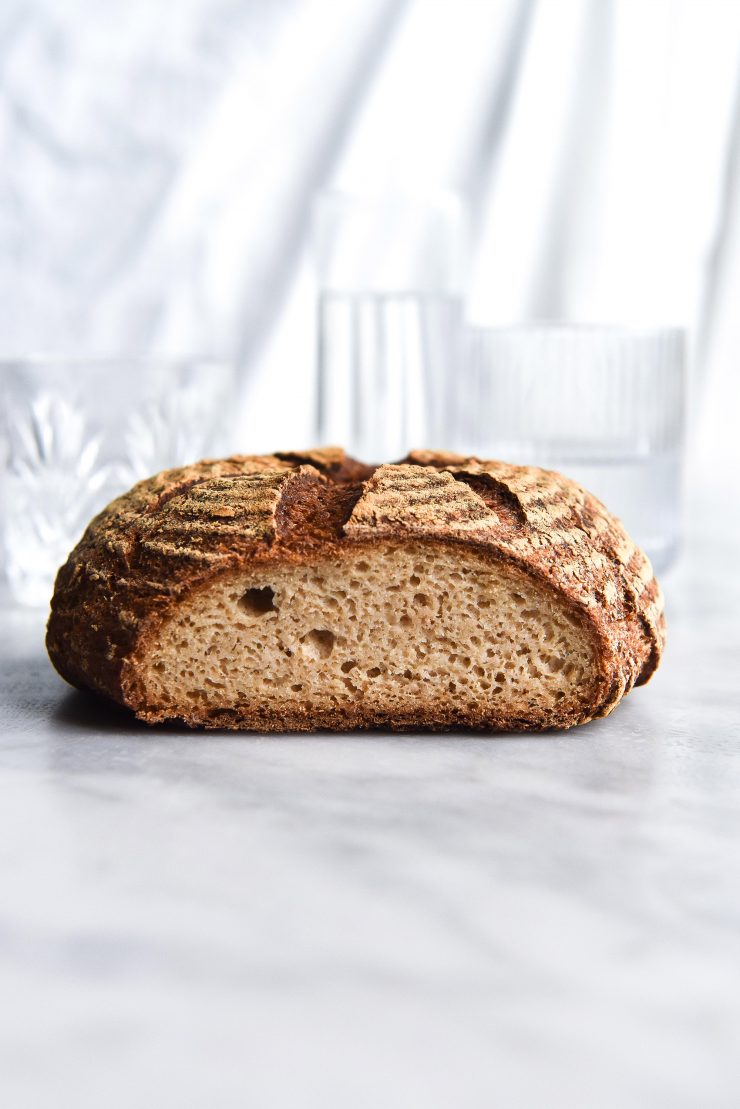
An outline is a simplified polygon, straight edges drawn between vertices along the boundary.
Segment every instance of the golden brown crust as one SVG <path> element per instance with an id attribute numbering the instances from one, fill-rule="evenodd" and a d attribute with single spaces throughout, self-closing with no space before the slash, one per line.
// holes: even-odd
<path id="1" fill-rule="evenodd" d="M 346 457 L 340 449 L 330 449 L 209 461 L 159 474 L 138 484 L 94 519 L 58 574 L 47 635 L 48 652 L 59 673 L 73 684 L 95 690 L 154 719 L 157 713 L 137 702 L 136 652 L 182 597 L 220 576 L 260 561 L 303 562 L 381 540 L 409 538 L 472 546 L 494 558 L 508 560 L 557 592 L 588 627 L 597 646 L 599 675 L 577 719 L 547 721 L 561 727 L 607 714 L 632 686 L 647 681 L 660 661 L 665 639 L 662 595 L 646 557 L 599 501 L 571 480 L 551 471 L 434 452 L 414 452 L 399 464 L 371 468 Z M 387 726 L 400 728 L 527 727 L 535 723 L 452 714 L 441 705 L 410 720 L 378 720 L 339 713 L 336 718 L 235 718 L 226 712 L 216 726 L 257 728 L 261 730 Z"/>

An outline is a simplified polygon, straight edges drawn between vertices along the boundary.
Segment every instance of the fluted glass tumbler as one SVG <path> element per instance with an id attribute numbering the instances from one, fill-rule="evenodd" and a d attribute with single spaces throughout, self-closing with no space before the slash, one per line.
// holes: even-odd
<path id="1" fill-rule="evenodd" d="M 322 194 L 314 209 L 314 244 L 318 278 L 318 399 L 317 430 L 319 442 L 339 444 L 366 461 L 392 460 L 421 445 L 449 446 L 455 368 L 459 365 L 462 335 L 463 224 L 460 202 L 450 194 L 422 198 L 401 196 L 361 197 L 339 193 Z"/>
<path id="2" fill-rule="evenodd" d="M 206 360 L 156 361 L 75 361 L 38 359 L 0 362 L 0 426 L 3 564 L 6 580 L 13 598 L 21 603 L 44 605 L 50 599 L 54 575 L 92 516 L 138 480 L 167 467 L 187 463 L 214 452 L 229 436 L 219 436 L 225 427 L 233 383 L 232 370 L 224 363 Z"/>
<path id="3" fill-rule="evenodd" d="M 669 566 L 679 549 L 686 392 L 685 334 L 679 329 L 631 330 L 619 328 L 553 325 L 494 329 L 470 329 L 465 363 L 467 407 L 459 427 L 458 448 L 484 456 L 560 470 L 593 492 L 620 518 L 660 572 Z"/>

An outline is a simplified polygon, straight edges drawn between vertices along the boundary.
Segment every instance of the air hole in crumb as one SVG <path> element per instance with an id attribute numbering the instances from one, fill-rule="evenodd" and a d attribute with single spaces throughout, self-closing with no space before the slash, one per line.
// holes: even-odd
<path id="1" fill-rule="evenodd" d="M 414 603 L 422 607 L 428 607 L 430 604 L 430 599 L 426 594 L 418 593 L 414 595 Z"/>
<path id="2" fill-rule="evenodd" d="M 165 670 L 165 666 L 164 662 L 160 661 L 155 663 L 153 669 L 157 672 L 162 674 Z"/>
<path id="3" fill-rule="evenodd" d="M 302 637 L 301 641 L 308 654 L 314 658 L 326 658 L 330 656 L 333 650 L 335 641 L 335 635 L 331 631 L 324 629 L 313 629 Z"/>
<path id="4" fill-rule="evenodd" d="M 375 678 L 380 675 L 381 671 L 379 667 L 373 667 L 367 671 L 367 676 L 371 678 Z"/>
<path id="5" fill-rule="evenodd" d="M 341 671 L 346 674 L 350 672 L 354 668 L 358 665 L 355 660 L 346 660 L 341 666 Z"/>
<path id="6" fill-rule="evenodd" d="M 410 583 L 415 586 L 421 584 L 421 579 L 417 574 L 413 574 L 409 579 Z"/>
<path id="7" fill-rule="evenodd" d="M 295 692 L 300 692 L 303 688 L 302 684 L 298 683 L 296 684 L 292 684 L 291 686 L 291 690 Z"/>
<path id="8" fill-rule="evenodd" d="M 238 603 L 238 607 L 248 614 L 256 616 L 263 615 L 271 611 L 276 611 L 276 606 L 274 603 L 274 591 L 269 585 L 261 588 L 255 587 L 248 589 L 241 598 Z"/>
<path id="9" fill-rule="evenodd" d="M 363 560 L 356 564 L 356 569 L 361 572 L 367 572 L 370 568 L 369 563 Z"/>

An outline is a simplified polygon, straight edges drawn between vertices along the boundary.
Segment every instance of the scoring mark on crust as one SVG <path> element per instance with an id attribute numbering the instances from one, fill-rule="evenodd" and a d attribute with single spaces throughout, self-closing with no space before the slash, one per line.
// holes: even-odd
<path id="1" fill-rule="evenodd" d="M 500 520 L 518 528 L 527 527 L 527 520 L 526 515 L 517 495 L 503 482 L 498 480 L 487 474 L 476 474 L 464 471 L 450 471 L 455 480 L 464 483 L 476 493 L 488 508 L 492 510 Z"/>
<path id="2" fill-rule="evenodd" d="M 351 516 L 357 503 L 363 495 L 364 487 L 361 482 L 337 482 L 330 480 L 311 466 L 303 466 L 283 485 L 280 500 L 276 510 L 276 530 L 281 541 L 288 544 L 302 545 L 341 538 L 344 526 Z"/>

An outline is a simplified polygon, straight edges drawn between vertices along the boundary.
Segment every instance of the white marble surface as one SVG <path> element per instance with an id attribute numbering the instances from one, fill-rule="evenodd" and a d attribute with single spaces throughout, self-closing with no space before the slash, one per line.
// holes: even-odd
<path id="1" fill-rule="evenodd" d="M 143 730 L 68 690 L 52 671 L 43 653 L 38 616 L 4 614 L 0 735 L 0 1103 L 12 1109 L 31 1107 L 248 1107 L 545 1106 L 658 1109 L 736 1107 L 740 1099 L 740 542 L 732 537 L 713 531 L 692 539 L 683 562 L 667 581 L 671 644 L 660 674 L 607 720 L 560 737 L 244 737 Z"/>

